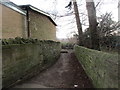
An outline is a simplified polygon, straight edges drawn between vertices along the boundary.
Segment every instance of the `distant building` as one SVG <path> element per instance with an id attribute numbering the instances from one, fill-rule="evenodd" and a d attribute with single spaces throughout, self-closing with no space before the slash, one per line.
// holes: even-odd
<path id="1" fill-rule="evenodd" d="M 26 24 L 26 14 L 23 10 L 13 3 L 6 0 L 6 2 L 0 2 L 0 7 L 2 7 L 2 14 L 0 14 L 2 18 L 1 17 L 0 19 L 2 19 L 2 38 L 8 38 L 23 37 L 27 37 Z"/>
<path id="2" fill-rule="evenodd" d="M 28 28 L 27 29 L 28 33 L 28 37 L 33 38 L 48 40 L 56 40 L 56 24 L 50 16 L 50 15 L 38 9 L 37 8 L 30 5 L 24 5 L 20 6 L 20 7 L 27 12 L 27 24 Z"/>

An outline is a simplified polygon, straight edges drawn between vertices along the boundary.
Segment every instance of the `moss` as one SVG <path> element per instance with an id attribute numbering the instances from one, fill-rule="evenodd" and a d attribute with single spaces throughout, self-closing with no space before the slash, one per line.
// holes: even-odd
<path id="1" fill-rule="evenodd" d="M 99 51 L 93 50 L 78 46 L 75 46 L 74 51 L 75 49 L 75 53 L 78 59 L 82 65 L 89 77 L 92 79 L 93 83 L 96 88 L 118 88 L 118 82 L 117 84 L 118 80 L 118 55 L 116 54 L 111 54 Z"/>
<path id="2" fill-rule="evenodd" d="M 21 80 L 21 78 L 27 79 L 28 78 L 32 77 L 32 76 L 37 74 L 38 73 L 42 70 L 52 65 L 57 59 L 60 55 L 60 53 L 61 47 L 59 42 L 49 41 L 42 41 L 35 39 L 31 39 L 15 38 L 16 39 L 12 39 L 9 41 L 4 41 L 9 43 L 4 45 L 2 47 L 2 58 L 3 80 L 3 87 L 7 87 L 14 83 L 18 80 Z M 26 43 L 24 44 L 19 42 L 21 42 L 22 41 Z M 10 43 L 11 42 L 12 42 L 15 41 L 14 43 Z"/>
<path id="3" fill-rule="evenodd" d="M 17 44 L 35 44 L 48 43 L 48 44 L 53 43 L 59 43 L 60 45 L 60 42 L 58 42 L 50 40 L 41 40 L 29 38 L 27 39 L 19 37 L 14 38 L 16 39 L 11 38 L 7 39 L 2 39 L 2 45 L 6 45 Z"/>

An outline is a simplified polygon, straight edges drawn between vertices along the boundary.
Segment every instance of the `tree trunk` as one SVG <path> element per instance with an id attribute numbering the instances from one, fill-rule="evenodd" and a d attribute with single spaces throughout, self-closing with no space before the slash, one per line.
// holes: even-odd
<path id="1" fill-rule="evenodd" d="M 86 6 L 88 14 L 89 24 L 90 31 L 91 37 L 91 45 L 92 43 L 91 48 L 96 50 L 100 50 L 99 40 L 99 36 L 97 30 L 97 26 L 96 13 L 94 2 L 95 1 L 91 0 L 91 2 L 88 0 L 86 0 Z"/>
<path id="2" fill-rule="evenodd" d="M 78 32 L 79 36 L 78 34 L 79 43 L 77 43 L 81 46 L 83 46 L 83 38 L 82 25 L 80 21 L 79 12 L 78 13 L 78 8 L 76 0 L 73 0 L 74 9 L 76 21 Z"/>

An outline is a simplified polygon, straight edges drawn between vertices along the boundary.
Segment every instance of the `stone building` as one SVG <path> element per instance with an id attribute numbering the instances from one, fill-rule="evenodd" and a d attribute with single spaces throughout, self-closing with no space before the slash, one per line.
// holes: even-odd
<path id="1" fill-rule="evenodd" d="M 1 20 L 0 21 L 2 21 L 2 38 L 8 38 L 23 37 L 27 37 L 26 24 L 26 13 L 20 8 L 15 4 L 11 2 L 7 2 L 8 1 L 6 0 L 6 2 L 1 2 L 0 1 L 0 6 L 2 9 L 2 14 L 0 14 L 1 15 L 2 15 L 0 19 L 3 19 Z"/>
<path id="2" fill-rule="evenodd" d="M 28 33 L 28 37 L 33 38 L 41 39 L 46 40 L 56 40 L 56 24 L 50 16 L 50 15 L 44 12 L 33 6 L 29 5 L 24 5 L 20 6 L 20 7 L 27 12 L 26 18 L 27 20 L 27 27 L 28 25 L 27 29 Z"/>
<path id="3" fill-rule="evenodd" d="M 30 5 L 26 5 L 18 6 L 15 4 L 11 2 L 6 0 L 6 2 L 3 1 L 2 3 L 0 0 L 0 7 L 2 7 L 2 38 L 13 38 L 17 37 L 30 38 L 34 38 L 44 40 L 56 40 L 56 24 L 52 18 L 51 19 L 50 15 L 40 10 L 35 7 Z"/>

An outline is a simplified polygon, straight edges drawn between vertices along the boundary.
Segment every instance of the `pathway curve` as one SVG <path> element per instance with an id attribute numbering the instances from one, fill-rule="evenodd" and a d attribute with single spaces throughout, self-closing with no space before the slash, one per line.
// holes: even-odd
<path id="1" fill-rule="evenodd" d="M 47 88 L 51 87 L 58 88 L 74 88 L 74 85 L 78 85 L 78 88 L 93 88 L 93 84 L 92 86 L 90 79 L 87 76 L 82 67 L 76 58 L 72 50 L 68 50 L 68 53 L 61 53 L 61 57 L 59 59 L 53 66 L 46 70 L 42 72 L 38 75 L 34 77 L 29 80 L 28 80 L 23 83 L 20 83 L 14 87 L 18 88 Z"/>

